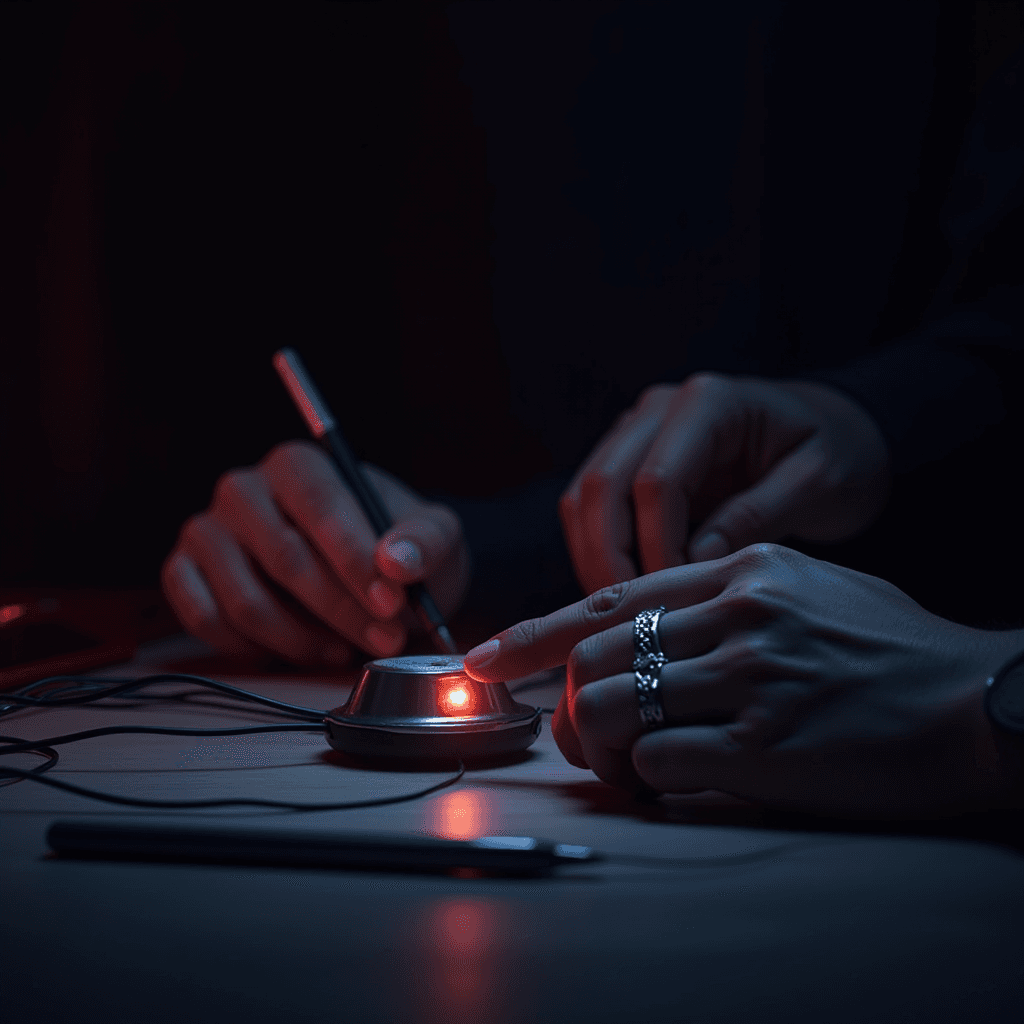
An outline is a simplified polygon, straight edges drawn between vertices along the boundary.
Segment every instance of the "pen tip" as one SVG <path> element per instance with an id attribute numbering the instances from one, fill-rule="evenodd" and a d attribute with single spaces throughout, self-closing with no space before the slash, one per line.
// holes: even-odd
<path id="1" fill-rule="evenodd" d="M 436 644 L 443 653 L 452 654 L 459 654 L 458 649 L 446 625 L 442 624 L 437 626 L 434 634 Z"/>

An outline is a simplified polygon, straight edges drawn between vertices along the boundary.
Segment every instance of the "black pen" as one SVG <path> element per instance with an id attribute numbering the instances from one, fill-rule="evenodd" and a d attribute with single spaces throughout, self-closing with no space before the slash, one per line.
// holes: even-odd
<path id="1" fill-rule="evenodd" d="M 282 347 L 273 357 L 273 365 L 312 435 L 331 456 L 339 472 L 358 502 L 378 537 L 392 528 L 394 523 L 382 499 L 357 461 L 341 433 L 333 416 L 294 349 Z M 458 651 L 442 615 L 431 597 L 421 583 L 410 585 L 407 591 L 410 604 L 430 634 L 437 648 L 443 653 L 454 654 Z"/>
<path id="2" fill-rule="evenodd" d="M 54 852 L 61 858 L 234 864 L 423 872 L 442 872 L 464 869 L 507 875 L 545 874 L 559 865 L 603 860 L 601 855 L 589 847 L 554 843 L 528 837 L 491 836 L 473 840 L 450 840 L 427 836 L 263 829 L 216 825 L 127 821 L 114 819 L 95 821 L 57 821 L 47 831 L 47 841 Z"/>

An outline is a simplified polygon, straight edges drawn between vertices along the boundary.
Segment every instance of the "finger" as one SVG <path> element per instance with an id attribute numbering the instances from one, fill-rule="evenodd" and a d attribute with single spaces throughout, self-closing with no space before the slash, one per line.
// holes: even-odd
<path id="1" fill-rule="evenodd" d="M 275 502 L 316 549 L 347 589 L 371 615 L 379 619 L 392 619 L 404 605 L 405 597 L 401 589 L 380 575 L 374 563 L 375 533 L 357 501 L 340 480 L 337 470 L 323 451 L 314 445 L 303 442 L 293 442 L 276 447 L 259 467 L 265 474 Z"/>
<path id="2" fill-rule="evenodd" d="M 585 591 L 589 592 L 637 576 L 637 568 L 630 554 L 633 541 L 631 495 L 633 478 L 659 431 L 661 420 L 672 400 L 672 388 L 660 386 L 646 392 L 638 407 L 625 415 L 588 458 L 562 497 L 559 510 L 564 532 L 577 574 Z"/>
<path id="3" fill-rule="evenodd" d="M 691 660 L 712 650 L 737 631 L 749 626 L 764 610 L 759 610 L 754 599 L 748 599 L 742 594 L 722 595 L 710 601 L 663 613 L 660 618 L 657 632 L 660 648 L 670 663 Z M 568 661 L 568 687 L 571 694 L 595 681 L 631 671 L 635 655 L 633 622 L 629 621 L 589 636 L 574 647 Z"/>
<path id="4" fill-rule="evenodd" d="M 684 725 L 733 720 L 747 704 L 746 687 L 729 672 L 723 672 L 720 658 L 705 657 L 666 664 L 661 670 L 658 688 L 666 719 L 671 725 Z M 568 694 L 569 715 L 585 757 L 593 765 L 593 751 L 604 749 L 629 750 L 646 729 L 640 716 L 635 673 L 629 672 L 602 679 L 576 689 Z"/>
<path id="5" fill-rule="evenodd" d="M 449 509 L 440 505 L 425 505 L 418 508 L 415 513 L 400 522 L 377 542 L 374 552 L 374 562 L 383 575 L 401 585 L 407 585 L 428 579 L 442 569 L 456 553 L 462 538 L 461 525 L 456 515 Z"/>
<path id="6" fill-rule="evenodd" d="M 176 550 L 165 562 L 161 571 L 162 590 L 172 609 L 186 631 L 221 651 L 243 656 L 254 656 L 264 649 L 249 642 L 229 626 L 221 616 L 208 585 L 198 568 L 187 554 Z"/>
<path id="7" fill-rule="evenodd" d="M 670 408 L 665 411 L 659 430 L 637 470 L 633 486 L 638 551 L 645 574 L 685 563 L 690 511 L 690 497 L 698 492 L 715 461 L 716 445 L 722 429 L 734 415 L 735 404 L 730 383 L 712 375 L 700 373 L 675 390 Z"/>
<path id="8" fill-rule="evenodd" d="M 583 600 L 544 617 L 521 622 L 469 652 L 464 660 L 467 671 L 481 681 L 506 681 L 565 663 L 574 647 L 587 637 L 633 619 L 640 611 L 661 606 L 680 608 L 710 600 L 722 592 L 736 574 L 760 563 L 767 563 L 770 555 L 753 548 L 727 559 L 695 566 L 681 566 L 605 588 Z"/>
<path id="9" fill-rule="evenodd" d="M 281 514 L 261 476 L 253 471 L 236 471 L 223 477 L 218 487 L 212 515 L 226 526 L 269 577 L 279 584 L 321 620 L 355 644 L 379 656 L 392 656 L 403 648 L 407 637 L 400 622 L 382 622 L 370 616 L 301 535 Z"/>
<path id="10" fill-rule="evenodd" d="M 584 756 L 574 727 L 568 713 L 567 697 L 564 691 L 552 717 L 551 724 L 551 731 L 559 748 L 569 763 L 584 769 L 589 767 Z"/>
<path id="11" fill-rule="evenodd" d="M 795 526 L 820 495 L 826 462 L 819 439 L 812 437 L 782 459 L 754 486 L 729 500 L 708 518 L 694 538 L 690 550 L 691 560 L 698 561 L 718 558 L 752 544 L 779 540 L 794 532 Z"/>
<path id="12" fill-rule="evenodd" d="M 246 639 L 299 664 L 322 663 L 342 665 L 349 661 L 351 648 L 326 627 L 303 622 L 284 607 L 255 573 L 246 555 L 230 532 L 211 515 L 203 514 L 190 520 L 184 533 L 184 546 L 205 577 L 220 614 L 231 627 Z"/>
<path id="13" fill-rule="evenodd" d="M 755 758 L 732 738 L 728 726 L 703 725 L 664 729 L 648 733 L 637 740 L 632 749 L 632 763 L 639 777 L 653 789 L 662 793 L 693 793 L 712 789 L 741 797 L 750 795 L 749 777 L 756 769 Z"/>
<path id="14" fill-rule="evenodd" d="M 679 388 L 659 434 L 638 471 L 634 491 L 634 502 L 637 508 L 637 540 L 644 572 L 649 573 L 685 562 L 691 508 L 716 469 L 734 464 L 741 455 L 744 432 L 744 404 L 739 400 L 740 388 L 736 381 L 707 372 L 691 377 Z"/>

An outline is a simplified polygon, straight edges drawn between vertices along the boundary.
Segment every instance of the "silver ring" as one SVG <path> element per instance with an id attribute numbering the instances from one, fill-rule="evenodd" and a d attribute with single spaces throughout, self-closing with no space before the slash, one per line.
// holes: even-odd
<path id="1" fill-rule="evenodd" d="M 661 649 L 657 631 L 660 618 L 666 609 L 662 607 L 645 610 L 635 616 L 633 633 L 634 647 L 634 670 L 637 698 L 641 723 L 645 730 L 661 727 L 666 723 L 660 688 L 660 669 L 668 661 Z"/>

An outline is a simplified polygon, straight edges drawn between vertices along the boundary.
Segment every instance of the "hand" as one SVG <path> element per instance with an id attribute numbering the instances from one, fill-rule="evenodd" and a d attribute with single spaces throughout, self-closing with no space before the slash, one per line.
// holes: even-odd
<path id="1" fill-rule="evenodd" d="M 1017 805 L 1023 803 L 1020 748 L 1005 748 L 984 714 L 983 695 L 987 677 L 1024 645 L 1024 632 L 982 632 L 935 618 L 889 583 L 773 545 L 758 545 L 714 562 L 671 569 L 612 587 L 546 617 L 520 623 L 467 654 L 466 667 L 473 677 L 487 681 L 508 680 L 568 661 L 568 683 L 551 728 L 567 760 L 618 786 L 679 793 L 716 790 L 764 804 L 826 814 L 903 817 L 957 812 L 963 808 Z M 641 729 L 633 671 L 633 618 L 639 611 L 664 605 L 659 638 L 669 662 L 661 669 L 660 688 L 668 726 L 652 732 Z"/>
<path id="2" fill-rule="evenodd" d="M 412 621 L 408 614 L 404 586 L 423 580 L 445 615 L 455 609 L 469 580 L 469 559 L 458 518 L 446 507 L 426 502 L 383 471 L 365 467 L 397 524 L 378 540 L 354 498 L 343 484 L 327 455 L 311 442 L 290 442 L 274 448 L 258 466 L 229 471 L 217 483 L 211 508 L 187 520 L 161 574 L 164 593 L 186 629 L 220 649 L 242 654 L 272 652 L 298 664 L 345 665 L 356 647 L 378 656 L 390 656 L 404 648 Z"/>
<path id="3" fill-rule="evenodd" d="M 818 383 L 735 378 L 700 372 L 678 386 L 654 386 L 622 418 L 588 458 L 561 499 L 560 516 L 578 578 L 586 593 L 639 575 L 631 553 L 634 543 L 644 574 L 687 563 L 715 559 L 755 543 L 792 537 L 822 543 L 846 540 L 866 528 L 883 509 L 889 490 L 889 458 L 886 443 L 873 419 L 857 403 L 838 390 Z M 691 538 L 692 524 L 702 524 Z"/>

